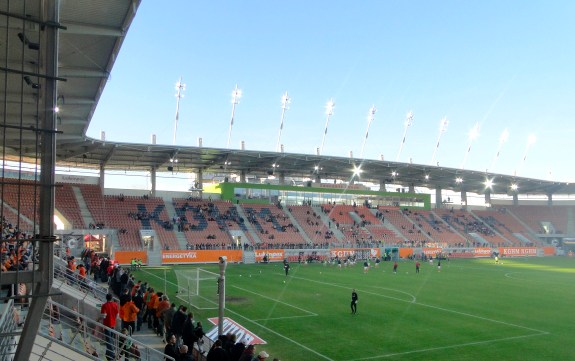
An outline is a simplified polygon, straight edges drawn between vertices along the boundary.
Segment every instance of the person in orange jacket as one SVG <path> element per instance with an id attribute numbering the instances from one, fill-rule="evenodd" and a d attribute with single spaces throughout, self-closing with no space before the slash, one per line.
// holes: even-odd
<path id="1" fill-rule="evenodd" d="M 128 329 L 130 336 L 135 330 L 136 322 L 139 309 L 133 301 L 131 296 L 126 303 L 122 307 L 122 328 Z"/>

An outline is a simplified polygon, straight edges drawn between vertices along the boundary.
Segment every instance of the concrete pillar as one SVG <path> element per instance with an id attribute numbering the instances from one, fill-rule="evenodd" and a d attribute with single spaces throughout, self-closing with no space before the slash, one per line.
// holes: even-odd
<path id="1" fill-rule="evenodd" d="M 408 192 L 411 193 L 415 193 L 415 188 L 414 183 L 410 183 L 409 185 Z"/>
<path id="2" fill-rule="evenodd" d="M 152 197 L 155 197 L 156 195 L 156 186 L 157 176 L 156 178 L 157 169 L 154 165 L 150 170 L 150 174 L 151 188 L 150 193 Z"/>
<path id="3" fill-rule="evenodd" d="M 104 194 L 105 182 L 105 168 L 103 164 L 100 164 L 99 171 L 100 172 L 99 183 L 98 183 L 100 187 L 101 193 Z"/>
<path id="4" fill-rule="evenodd" d="M 240 174 L 240 182 L 242 183 L 246 183 L 246 171 L 244 170 L 242 170 Z"/>
<path id="5" fill-rule="evenodd" d="M 196 181 L 198 185 L 197 186 L 198 189 L 203 190 L 203 171 L 202 169 L 198 169 L 196 176 Z"/>
<path id="6" fill-rule="evenodd" d="M 317 175 L 316 173 L 315 180 L 314 182 L 320 184 L 321 182 L 321 177 L 318 173 Z"/>
<path id="7" fill-rule="evenodd" d="M 382 179 L 380 180 L 380 184 L 379 191 L 381 192 L 385 192 L 386 190 L 386 184 L 384 179 Z"/>
<path id="8" fill-rule="evenodd" d="M 467 209 L 467 194 L 465 190 L 461 190 L 461 198 L 462 208 Z"/>
<path id="9" fill-rule="evenodd" d="M 547 196 L 548 197 L 547 204 L 548 206 L 552 206 L 553 204 L 553 200 L 552 193 L 548 193 Z"/>
<path id="10" fill-rule="evenodd" d="M 285 172 L 280 172 L 279 175 L 279 183 L 280 185 L 284 185 L 285 183 Z"/>
<path id="11" fill-rule="evenodd" d="M 436 191 L 435 202 L 435 207 L 438 208 L 442 208 L 442 189 L 439 187 L 437 187 L 435 191 Z"/>
<path id="12" fill-rule="evenodd" d="M 491 206 L 491 191 L 487 190 L 485 192 L 484 198 L 485 196 L 485 204 Z"/>
<path id="13" fill-rule="evenodd" d="M 513 205 L 516 206 L 518 205 L 518 195 L 517 193 L 513 193 L 512 198 L 513 196 Z"/>

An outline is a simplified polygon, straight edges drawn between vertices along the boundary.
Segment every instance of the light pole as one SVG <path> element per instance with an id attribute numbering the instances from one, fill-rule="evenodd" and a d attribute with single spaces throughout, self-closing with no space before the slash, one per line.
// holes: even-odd
<path id="1" fill-rule="evenodd" d="M 235 110 L 236 105 L 239 104 L 239 101 L 242 95 L 242 93 L 241 88 L 240 90 L 236 84 L 234 91 L 233 89 L 232 94 L 232 111 L 231 116 L 230 125 L 227 143 L 227 148 L 229 148 L 230 144 L 231 134 L 234 120 Z"/>
<path id="2" fill-rule="evenodd" d="M 175 124 L 174 126 L 173 141 L 174 146 L 176 143 L 177 129 L 179 117 L 179 107 L 180 99 L 184 96 L 182 91 L 185 91 L 186 84 L 182 83 L 182 82 L 181 76 L 175 86 L 176 92 L 175 96 L 177 100 L 176 105 Z"/>
<path id="3" fill-rule="evenodd" d="M 218 294 L 219 298 L 218 317 L 218 336 L 223 335 L 224 314 L 225 306 L 225 272 L 227 265 L 227 257 L 221 256 L 219 259 L 219 265 L 220 275 L 218 278 Z"/>
<path id="4" fill-rule="evenodd" d="M 281 151 L 281 134 L 283 129 L 285 113 L 288 108 L 289 110 L 289 104 L 291 103 L 291 99 L 288 95 L 288 92 L 286 91 L 281 100 L 281 106 L 282 110 L 278 138 L 277 142 L 276 151 L 279 152 Z"/>
<path id="5" fill-rule="evenodd" d="M 406 138 L 407 132 L 410 126 L 412 125 L 413 121 L 413 112 L 411 111 L 407 113 L 405 122 L 404 123 L 404 132 L 396 160 L 397 161 L 399 161 L 400 157 Z"/>
<path id="6" fill-rule="evenodd" d="M 374 119 L 374 117 L 376 112 L 376 108 L 373 104 L 368 113 L 368 118 L 367 116 L 368 123 L 366 132 L 364 140 L 362 146 L 361 153 L 360 157 L 363 158 L 364 150 L 365 145 L 367 140 L 370 127 L 371 124 Z"/>
<path id="7" fill-rule="evenodd" d="M 325 140 L 325 136 L 326 136 L 330 118 L 333 114 L 335 103 L 331 98 L 326 104 L 326 121 L 325 128 L 322 140 L 321 146 L 319 150 L 319 155 L 323 154 L 323 148 Z"/>
<path id="8" fill-rule="evenodd" d="M 444 117 L 440 122 L 439 133 L 435 148 L 432 156 L 431 165 L 435 165 L 435 159 L 437 151 L 439 147 L 441 138 L 443 134 L 447 131 L 447 128 L 449 123 L 446 117 Z"/>

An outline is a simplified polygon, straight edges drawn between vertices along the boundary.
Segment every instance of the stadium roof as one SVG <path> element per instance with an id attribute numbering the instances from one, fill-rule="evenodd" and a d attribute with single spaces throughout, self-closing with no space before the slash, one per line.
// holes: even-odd
<path id="1" fill-rule="evenodd" d="M 462 190 L 480 194 L 485 192 L 487 179 L 493 183 L 492 193 L 512 194 L 511 184 L 517 184 L 519 194 L 575 194 L 575 184 L 562 183 L 468 170 L 377 160 L 251 150 L 241 150 L 111 142 L 87 137 L 86 132 L 128 29 L 136 14 L 140 0 L 77 0 L 60 2 L 60 25 L 58 53 L 58 76 L 64 80 L 58 82 L 58 103 L 67 109 L 57 116 L 57 165 L 85 168 L 100 168 L 135 171 L 155 169 L 166 172 L 169 166 L 180 172 L 204 171 L 218 173 L 245 173 L 251 176 L 265 177 L 272 173 L 283 173 L 285 177 L 322 178 L 349 180 L 355 167 L 361 167 L 360 180 L 408 186 Z M 4 134 L 0 141 L 5 159 L 37 162 L 37 155 L 39 107 L 35 106 L 41 94 L 42 77 L 35 74 L 46 74 L 35 44 L 39 46 L 42 26 L 40 11 L 42 0 L 21 2 L 1 2 L 0 9 L 2 16 L 0 26 L 8 32 L 0 42 L 5 41 L 8 51 L 0 54 L 1 67 L 7 107 L 0 111 Z M 17 58 L 11 54 L 23 54 Z"/>

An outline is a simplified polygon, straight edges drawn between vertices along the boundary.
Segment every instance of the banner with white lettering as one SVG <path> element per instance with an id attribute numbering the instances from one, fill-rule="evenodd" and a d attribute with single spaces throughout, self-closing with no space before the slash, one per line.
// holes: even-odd
<path id="1" fill-rule="evenodd" d="M 238 323 L 227 317 L 224 317 L 223 324 L 223 334 L 226 335 L 230 333 L 236 335 L 236 342 L 241 342 L 246 345 L 255 344 L 264 344 L 268 343 Z M 216 326 L 205 335 L 213 341 L 217 340 L 218 336 L 218 326 L 217 328 L 218 320 L 218 317 L 208 318 L 209 322 Z"/>

